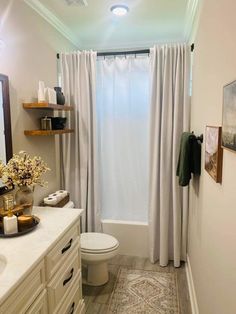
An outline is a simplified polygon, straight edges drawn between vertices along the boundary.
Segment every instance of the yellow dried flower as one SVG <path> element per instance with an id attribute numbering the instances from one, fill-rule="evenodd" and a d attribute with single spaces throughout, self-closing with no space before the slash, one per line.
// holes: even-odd
<path id="1" fill-rule="evenodd" d="M 40 178 L 46 171 L 50 170 L 45 163 L 41 158 L 36 156 L 31 158 L 26 152 L 22 151 L 18 154 L 14 154 L 12 158 L 9 161 L 6 166 L 1 167 L 0 163 L 0 175 L 4 184 L 9 187 L 16 186 L 33 186 L 37 185 L 44 186 L 45 182 Z"/>

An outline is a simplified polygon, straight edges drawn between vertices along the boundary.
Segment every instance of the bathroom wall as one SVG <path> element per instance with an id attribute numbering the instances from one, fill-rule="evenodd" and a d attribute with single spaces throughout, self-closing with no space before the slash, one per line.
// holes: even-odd
<path id="1" fill-rule="evenodd" d="M 222 184 L 216 184 L 203 168 L 204 150 L 203 143 L 202 168 L 202 174 L 200 180 L 191 182 L 190 201 L 189 234 L 188 252 L 198 304 L 200 314 L 231 314 L 236 313 L 235 287 L 236 283 L 236 200 L 236 154 L 225 150 L 223 158 L 223 177 Z M 202 6 L 198 28 L 195 40 L 195 47 L 193 65 L 193 86 L 191 128 L 197 134 L 205 133 L 205 125 L 221 126 L 222 122 L 222 108 L 223 86 L 236 79 L 236 44 L 235 37 L 236 21 L 235 17 L 236 7 L 236 0 L 204 0 Z"/>
<path id="2" fill-rule="evenodd" d="M 24 150 L 33 155 L 40 155 L 47 163 L 51 170 L 45 178 L 48 182 L 48 188 L 37 187 L 35 193 L 35 203 L 37 204 L 45 195 L 59 188 L 59 169 L 58 146 L 55 137 L 28 137 L 24 136 L 24 129 L 31 129 L 38 128 L 39 124 L 39 119 L 45 112 L 27 111 L 22 108 L 22 102 L 32 101 L 37 96 L 38 80 L 44 80 L 47 86 L 52 87 L 57 86 L 57 64 L 56 53 L 62 51 L 69 51 L 76 48 L 41 17 L 37 14 L 21 0 L 0 0 L 0 40 L 4 40 L 4 47 L 0 47 L 0 72 L 9 76 L 10 84 L 11 115 L 12 119 L 13 143 L 13 148 L 14 152 Z"/>

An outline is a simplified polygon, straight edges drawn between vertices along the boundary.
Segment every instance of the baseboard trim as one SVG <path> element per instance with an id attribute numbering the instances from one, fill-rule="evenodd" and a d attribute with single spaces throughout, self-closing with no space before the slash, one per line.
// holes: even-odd
<path id="1" fill-rule="evenodd" d="M 186 273 L 187 279 L 188 287 L 190 298 L 192 313 L 193 314 L 199 314 L 199 312 L 197 300 L 194 284 L 192 273 L 192 271 L 189 257 L 187 254 L 187 261 L 185 264 Z"/>

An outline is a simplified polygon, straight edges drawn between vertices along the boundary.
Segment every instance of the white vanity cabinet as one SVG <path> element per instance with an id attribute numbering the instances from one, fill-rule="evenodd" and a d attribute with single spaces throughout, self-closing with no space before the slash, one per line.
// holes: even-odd
<path id="1" fill-rule="evenodd" d="M 47 284 L 48 306 L 48 313 L 58 314 L 62 307 L 64 307 L 68 310 L 64 314 L 76 313 L 75 303 L 77 307 L 83 303 L 82 298 L 81 263 L 79 233 L 79 226 L 78 224 L 73 227 L 67 233 L 49 253 L 46 257 L 46 272 Z M 75 293 L 78 288 L 81 293 L 79 295 L 80 300 L 76 300 L 76 296 Z M 79 313 L 83 313 L 82 309 Z"/>
<path id="2" fill-rule="evenodd" d="M 76 314 L 84 314 L 84 302 L 82 298 L 82 282 L 81 267 L 80 244 L 80 221 L 78 215 L 64 232 L 62 230 L 60 235 L 48 249 L 44 253 L 41 257 L 33 266 L 23 280 L 18 280 L 19 282 L 9 294 L 2 302 L 0 297 L 0 313 L 3 314 Z M 48 242 L 52 235 L 44 234 L 44 237 Z M 57 229 L 53 225 L 52 230 Z M 1 285 L 1 273 L 0 275 L 0 287 Z M 58 222 L 54 221 L 55 225 Z M 41 229 L 41 235 L 43 234 Z"/>
<path id="3" fill-rule="evenodd" d="M 26 314 L 46 314 L 48 313 L 47 296 L 47 291 L 48 290 L 44 289 L 32 304 L 26 312 Z"/>
<path id="4" fill-rule="evenodd" d="M 26 313 L 33 303 L 44 289 L 46 284 L 45 277 L 45 267 L 43 259 L 31 272 L 27 278 L 19 285 L 3 303 L 0 308 L 0 314 L 21 314 Z"/>

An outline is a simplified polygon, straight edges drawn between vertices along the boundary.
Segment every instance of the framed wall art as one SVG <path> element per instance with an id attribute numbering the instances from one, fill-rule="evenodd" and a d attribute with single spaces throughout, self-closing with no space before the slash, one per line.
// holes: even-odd
<path id="1" fill-rule="evenodd" d="M 206 126 L 205 143 L 205 169 L 209 174 L 217 183 L 221 183 L 222 179 L 222 165 L 223 151 L 221 145 L 221 139 L 222 129 L 221 127 L 213 126 Z"/>
<path id="2" fill-rule="evenodd" d="M 223 105 L 222 126 L 222 147 L 230 150 L 236 152 L 236 81 L 235 81 L 225 86 L 224 85 L 223 94 Z"/>

